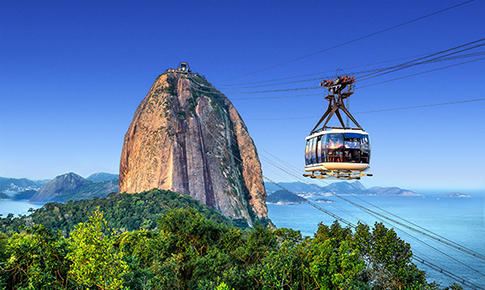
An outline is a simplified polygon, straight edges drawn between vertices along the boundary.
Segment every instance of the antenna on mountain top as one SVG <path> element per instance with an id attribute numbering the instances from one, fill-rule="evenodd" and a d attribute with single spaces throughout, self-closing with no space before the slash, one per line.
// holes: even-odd
<path id="1" fill-rule="evenodd" d="M 180 62 L 177 68 L 174 68 L 168 69 L 168 72 L 173 73 L 175 73 L 187 75 L 192 74 L 192 73 L 188 64 L 189 63 L 184 62 Z"/>
<path id="2" fill-rule="evenodd" d="M 182 73 L 183 74 L 187 74 L 191 72 L 190 68 L 188 64 L 189 63 L 183 62 L 181 62 L 178 67 L 178 72 Z"/>

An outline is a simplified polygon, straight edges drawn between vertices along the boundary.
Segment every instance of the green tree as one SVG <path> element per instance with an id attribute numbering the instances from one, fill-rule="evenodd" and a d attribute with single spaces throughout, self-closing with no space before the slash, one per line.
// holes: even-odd
<path id="1" fill-rule="evenodd" d="M 320 238 L 306 239 L 300 242 L 298 236 L 294 232 L 283 230 L 282 232 L 286 238 L 282 243 L 280 248 L 268 254 L 260 265 L 256 265 L 249 271 L 251 278 L 257 282 L 257 289 L 367 289 L 366 285 L 359 279 L 361 273 L 365 267 L 364 263 L 359 257 L 358 252 L 351 249 L 348 242 L 340 242 L 333 238 L 324 239 Z M 278 235 L 282 235 L 279 231 Z"/>
<path id="2" fill-rule="evenodd" d="M 161 234 L 161 243 L 167 256 L 159 258 L 163 259 L 158 271 L 162 271 L 166 274 L 171 274 L 176 273 L 177 279 L 177 287 L 181 289 L 195 288 L 198 282 L 202 280 L 215 280 L 217 277 L 217 273 L 221 273 L 228 262 L 228 258 L 223 249 L 223 236 L 228 230 L 226 226 L 221 225 L 214 221 L 205 218 L 194 209 L 189 207 L 185 209 L 175 209 L 170 211 L 159 219 L 158 224 L 158 228 Z"/>
<path id="3" fill-rule="evenodd" d="M 424 271 L 419 270 L 415 264 L 411 262 L 412 254 L 410 245 L 399 238 L 393 229 L 388 229 L 381 223 L 376 222 L 371 232 L 368 225 L 359 223 L 355 230 L 352 240 L 353 247 L 357 249 L 361 254 L 362 259 L 366 262 L 367 268 L 363 280 L 375 289 L 421 289 L 427 286 L 431 288 L 431 284 L 427 284 Z"/>
<path id="4" fill-rule="evenodd" d="M 89 217 L 89 222 L 81 223 L 77 225 L 71 236 L 71 247 L 72 251 L 67 257 L 72 263 L 69 273 L 73 280 L 81 285 L 85 285 L 89 287 L 96 287 L 100 289 L 123 289 L 123 276 L 127 273 L 128 267 L 127 263 L 123 260 L 123 256 L 121 252 L 117 252 L 113 244 L 113 238 L 115 234 L 111 229 L 107 227 L 107 223 L 103 217 L 103 213 L 98 210 L 94 211 L 94 215 Z"/>
<path id="5" fill-rule="evenodd" d="M 4 249 L 1 268 L 4 285 L 8 289 L 66 289 L 73 286 L 68 279 L 69 263 L 66 257 L 69 251 L 66 239 L 60 235 L 60 232 L 47 229 L 42 225 L 37 225 L 21 233 L 15 233 L 9 238 L 5 248 L 5 236 L 2 236 L 2 242 Z"/>
<path id="6" fill-rule="evenodd" d="M 163 252 L 160 242 L 159 233 L 155 231 L 140 230 L 138 231 L 126 232 L 116 237 L 115 245 L 117 249 L 123 253 L 123 257 L 129 267 L 129 271 L 124 277 L 125 283 L 123 284 L 131 289 L 149 289 L 155 276 L 153 267 L 154 263 L 158 260 L 158 256 Z"/>

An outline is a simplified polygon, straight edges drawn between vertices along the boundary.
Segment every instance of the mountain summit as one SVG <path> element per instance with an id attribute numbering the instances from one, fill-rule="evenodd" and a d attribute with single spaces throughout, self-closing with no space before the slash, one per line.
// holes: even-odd
<path id="1" fill-rule="evenodd" d="M 109 181 L 95 182 L 88 180 L 72 172 L 64 174 L 58 176 L 43 186 L 30 198 L 29 202 L 40 203 L 53 201 L 60 202 L 66 202 L 70 200 L 82 199 L 86 199 L 94 197 L 104 197 L 113 192 L 118 192 L 118 179 L 111 180 Z"/>
<path id="2" fill-rule="evenodd" d="M 232 104 L 226 97 L 206 81 L 205 77 L 185 71 L 174 69 L 168 70 L 157 78 L 146 96 L 139 105 L 125 137 L 120 162 L 120 177 L 119 182 L 120 192 L 136 193 L 157 188 L 189 195 L 209 206 L 220 211 L 226 216 L 235 219 L 246 219 L 250 225 L 256 221 L 268 222 L 265 191 L 263 183 L 261 167 L 256 148 L 241 117 Z"/>
<path id="3" fill-rule="evenodd" d="M 86 181 L 84 178 L 74 173 L 70 172 L 62 175 L 57 176 L 57 177 L 42 187 L 35 195 L 31 197 L 30 202 L 45 202 L 53 200 L 57 197 L 61 195 L 63 191 L 75 190 L 82 186 Z"/>

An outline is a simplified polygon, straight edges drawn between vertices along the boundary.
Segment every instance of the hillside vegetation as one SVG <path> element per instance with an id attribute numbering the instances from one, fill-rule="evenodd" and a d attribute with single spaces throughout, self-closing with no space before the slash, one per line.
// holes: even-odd
<path id="1" fill-rule="evenodd" d="M 125 193 L 121 194 L 113 193 L 105 198 L 98 198 L 70 201 L 64 204 L 55 202 L 47 203 L 43 207 L 36 210 L 31 210 L 31 215 L 22 215 L 16 218 L 12 213 L 0 220 L 0 231 L 5 233 L 12 232 L 19 232 L 19 226 L 29 227 L 41 224 L 48 228 L 61 231 L 62 235 L 67 236 L 72 232 L 77 224 L 86 221 L 86 217 L 90 216 L 98 207 L 103 213 L 109 227 L 123 232 L 144 229 L 151 230 L 156 228 L 156 220 L 170 209 L 189 207 L 194 208 L 206 218 L 215 220 L 222 223 L 238 225 L 243 227 L 247 226 L 246 220 L 231 220 L 223 216 L 218 212 L 202 204 L 189 196 L 167 191 L 156 189 L 136 194 L 129 194 Z"/>
<path id="2" fill-rule="evenodd" d="M 361 224 L 353 231 L 349 228 L 343 228 L 337 221 L 329 226 L 321 224 L 313 237 L 302 237 L 299 231 L 283 228 L 275 230 L 257 224 L 253 229 L 236 227 L 232 221 L 188 196 L 168 191 L 153 190 L 137 194 L 113 194 L 104 199 L 97 198 L 71 202 L 66 204 L 50 203 L 32 213 L 30 217 L 23 216 L 15 218 L 11 215 L 1 220 L 4 233 L 0 233 L 0 289 L 238 289 L 440 289 L 435 283 L 427 283 L 424 272 L 419 270 L 411 261 L 412 253 L 409 245 L 399 238 L 394 231 L 378 222 L 372 227 Z M 17 231 L 11 231 L 15 226 L 19 226 Z M 455 285 L 450 289 L 462 289 Z"/>

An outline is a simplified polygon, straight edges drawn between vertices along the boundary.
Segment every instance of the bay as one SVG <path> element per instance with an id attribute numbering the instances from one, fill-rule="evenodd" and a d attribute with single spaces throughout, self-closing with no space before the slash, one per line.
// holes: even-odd
<path id="1" fill-rule="evenodd" d="M 42 207 L 43 204 L 35 204 L 29 203 L 25 200 L 14 201 L 10 200 L 0 200 L 0 213 L 2 217 L 6 217 L 10 213 L 14 214 L 14 216 L 29 214 L 28 209 L 32 208 L 36 209 Z"/>
<path id="2" fill-rule="evenodd" d="M 405 224 L 392 214 L 479 253 L 485 256 L 485 198 L 449 198 L 427 197 L 371 196 L 341 196 L 347 200 Z M 485 288 L 485 262 L 439 243 L 421 234 L 377 216 L 369 214 L 355 205 L 333 196 L 325 197 L 336 202 L 334 203 L 318 203 L 322 208 L 354 224 L 360 221 L 371 226 L 376 222 L 383 222 L 389 228 L 394 228 L 399 237 L 411 244 L 413 253 L 428 262 L 436 265 L 476 285 Z M 278 228 L 283 227 L 301 231 L 302 235 L 312 237 L 316 231 L 320 222 L 326 225 L 331 225 L 336 219 L 307 204 L 291 205 L 280 205 L 268 204 L 268 216 Z M 439 272 L 424 265 L 415 259 L 415 262 L 421 270 L 426 271 L 428 281 L 435 281 L 443 286 L 449 286 L 456 281 Z M 474 289 L 463 285 L 465 289 Z M 315 197 L 309 199 L 314 201 Z"/>

